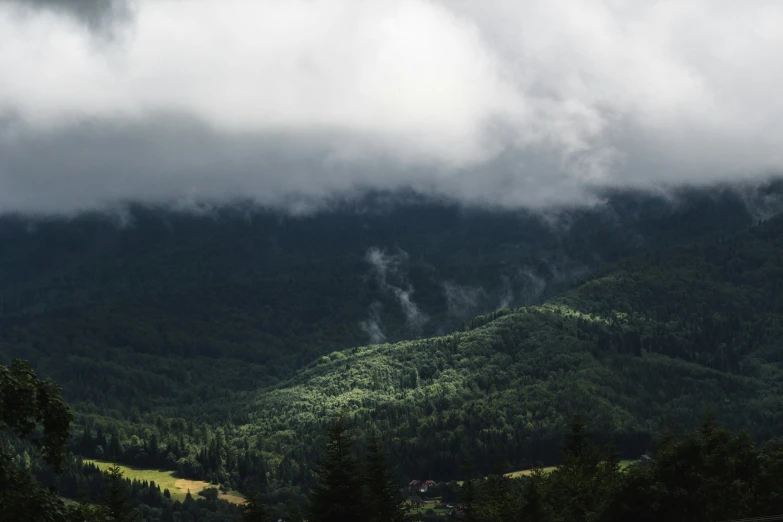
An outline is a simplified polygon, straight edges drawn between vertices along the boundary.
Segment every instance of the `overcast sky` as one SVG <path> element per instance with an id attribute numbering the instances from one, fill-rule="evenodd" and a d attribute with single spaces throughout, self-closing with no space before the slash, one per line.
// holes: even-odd
<path id="1" fill-rule="evenodd" d="M 264 204 L 301 205 L 370 188 L 408 188 L 482 204 L 540 206 L 589 201 L 592 187 L 664 185 L 753 178 L 782 171 L 783 159 L 783 5 L 780 1 L 460 0 L 138 0 L 0 0 L 0 211 L 67 212 L 130 200 L 192 202 L 253 198 Z"/>

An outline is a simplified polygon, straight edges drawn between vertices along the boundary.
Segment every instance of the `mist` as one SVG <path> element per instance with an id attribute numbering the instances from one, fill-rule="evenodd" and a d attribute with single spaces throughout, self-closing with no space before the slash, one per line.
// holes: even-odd
<path id="1" fill-rule="evenodd" d="M 374 247 L 367 250 L 365 260 L 370 266 L 370 273 L 375 279 L 381 291 L 393 296 L 400 307 L 405 317 L 407 327 L 414 333 L 420 332 L 422 327 L 428 322 L 429 317 L 417 304 L 413 299 L 414 287 L 408 282 L 407 271 L 408 254 L 401 250 L 393 254 L 389 254 L 384 250 Z M 380 327 L 379 308 L 375 302 L 370 308 L 370 318 L 361 325 L 362 329 L 369 334 L 371 338 L 380 339 L 382 334 Z"/>

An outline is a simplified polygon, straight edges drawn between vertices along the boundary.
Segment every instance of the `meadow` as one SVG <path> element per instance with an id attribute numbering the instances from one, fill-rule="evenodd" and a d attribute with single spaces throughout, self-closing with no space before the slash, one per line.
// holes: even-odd
<path id="1" fill-rule="evenodd" d="M 525 470 L 521 470 L 508 473 L 503 476 L 510 478 L 517 478 L 522 476 L 526 476 L 532 474 L 533 469 L 529 469 Z M 625 469 L 632 464 L 638 462 L 636 460 L 623 459 L 625 460 L 620 460 L 619 465 L 621 469 Z M 553 466 L 541 468 L 542 471 L 546 473 L 553 471 L 557 467 Z"/>
<path id="2" fill-rule="evenodd" d="M 176 477 L 173 471 L 167 470 L 157 470 L 137 468 L 124 465 L 118 465 L 126 479 L 153 482 L 163 490 L 168 489 L 171 495 L 172 500 L 184 501 L 189 491 L 195 499 L 198 493 L 207 488 L 218 487 L 205 481 L 192 480 Z M 219 499 L 238 505 L 244 504 L 245 500 L 241 493 L 234 491 L 225 492 L 219 491 Z M 84 459 L 84 463 L 92 463 L 104 472 L 114 464 L 110 462 L 90 459 Z"/>

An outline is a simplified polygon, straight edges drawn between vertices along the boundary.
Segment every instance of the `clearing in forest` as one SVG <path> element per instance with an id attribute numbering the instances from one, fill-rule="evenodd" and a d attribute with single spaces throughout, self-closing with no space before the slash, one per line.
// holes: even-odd
<path id="1" fill-rule="evenodd" d="M 516 478 L 522 476 L 526 476 L 532 474 L 533 470 L 531 469 L 527 469 L 508 473 L 503 476 L 510 478 Z M 638 461 L 625 459 L 619 461 L 619 466 L 621 470 Z M 541 468 L 543 472 L 547 473 L 552 471 L 557 468 L 554 466 L 547 467 Z"/>
<path id="2" fill-rule="evenodd" d="M 124 465 L 118 465 L 126 479 L 153 482 L 160 487 L 161 491 L 168 489 L 171 495 L 172 500 L 184 501 L 189 490 L 194 499 L 198 498 L 198 493 L 204 489 L 218 486 L 202 481 L 177 478 L 171 470 L 157 470 L 137 468 Z M 244 504 L 245 500 L 241 493 L 234 491 L 224 493 L 219 491 L 219 499 L 238 505 Z M 95 464 L 103 472 L 114 464 L 110 462 L 83 458 L 83 462 Z"/>

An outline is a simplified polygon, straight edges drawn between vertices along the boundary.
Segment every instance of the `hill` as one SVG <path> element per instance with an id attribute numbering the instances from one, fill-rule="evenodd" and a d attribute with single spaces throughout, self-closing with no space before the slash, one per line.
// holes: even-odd
<path id="1" fill-rule="evenodd" d="M 563 290 L 603 266 L 642 251 L 691 240 L 720 229 L 737 230 L 752 223 L 756 214 L 776 208 L 776 187 L 750 193 L 727 188 L 682 190 L 667 197 L 625 192 L 608 194 L 603 205 L 545 216 L 522 211 L 467 209 L 447 203 L 406 196 L 376 194 L 354 203 L 336 203 L 332 209 L 311 215 L 284 216 L 246 205 L 184 212 L 133 205 L 116 216 L 85 214 L 66 219 L 5 216 L 0 221 L 0 360 L 20 357 L 31 361 L 38 372 L 63 384 L 66 398 L 82 412 L 132 421 L 148 413 L 217 423 L 236 416 L 244 394 L 275 385 L 324 354 L 365 343 L 422 338 L 453 331 L 473 316 L 504 307 L 535 304 Z"/>
<path id="2" fill-rule="evenodd" d="M 3 295 L 21 296 L 0 320 L 0 356 L 29 358 L 40 373 L 61 383 L 78 416 L 72 448 L 84 457 L 116 460 L 135 467 L 177 470 L 179 477 L 216 482 L 243 491 L 247 480 L 260 476 L 276 492 L 293 483 L 307 486 L 320 451 L 324 421 L 344 409 L 362 430 L 378 425 L 406 476 L 455 479 L 469 457 L 486 473 L 495 454 L 504 456 L 508 470 L 553 463 L 571 413 L 584 413 L 596 437 L 613 441 L 625 456 L 634 457 L 649 447 L 652 433 L 669 416 L 688 427 L 710 406 L 725 426 L 747 429 L 761 441 L 780 432 L 778 342 L 780 320 L 781 226 L 778 218 L 754 226 L 753 208 L 735 191 L 691 192 L 676 204 L 650 196 L 619 194 L 602 207 L 560 214 L 570 225 L 547 223 L 541 216 L 461 209 L 419 201 L 378 212 L 338 211 L 318 216 L 286 217 L 226 210 L 200 217 L 146 209 L 133 210 L 133 226 L 119 228 L 95 216 L 37 223 L 32 233 L 21 220 L 3 222 L 7 243 L 15 246 L 5 260 Z M 390 342 L 365 346 L 370 319 L 383 326 Z M 493 312 L 510 286 L 517 307 Z M 406 302 L 430 320 L 412 325 Z M 471 309 L 491 311 L 470 320 Z M 450 281 L 459 290 L 449 298 Z"/>
<path id="3" fill-rule="evenodd" d="M 597 436 L 613 440 L 620 451 L 632 458 L 650 447 L 650 436 L 668 418 L 689 429 L 710 409 L 721 424 L 745 430 L 762 442 L 783 433 L 783 417 L 780 412 L 783 350 L 780 341 L 783 331 L 783 219 L 776 218 L 740 233 L 720 235 L 705 241 L 638 256 L 598 274 L 576 288 L 541 305 L 498 312 L 473 320 L 470 330 L 436 338 L 355 348 L 333 353 L 314 362 L 287 381 L 256 396 L 249 423 L 241 428 L 241 436 L 262 439 L 269 456 L 278 456 L 280 475 L 296 477 L 296 466 L 315 460 L 323 420 L 342 410 L 350 412 L 362 430 L 373 422 L 386 435 L 402 468 L 413 475 L 443 479 L 459 473 L 460 462 L 472 457 L 486 467 L 495 453 L 505 456 L 512 468 L 524 468 L 535 462 L 553 463 L 557 446 L 571 414 L 582 413 Z"/>

